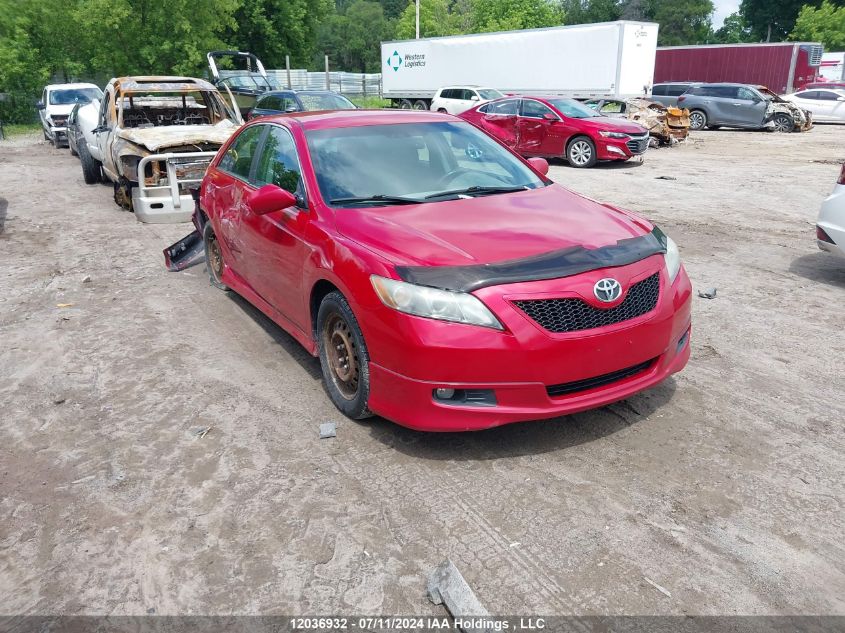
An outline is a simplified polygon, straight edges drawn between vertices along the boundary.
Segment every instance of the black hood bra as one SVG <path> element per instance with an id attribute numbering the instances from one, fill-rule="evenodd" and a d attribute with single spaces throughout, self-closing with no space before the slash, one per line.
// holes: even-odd
<path id="1" fill-rule="evenodd" d="M 470 292 L 482 288 L 497 285 L 531 281 L 538 281 L 570 276 L 597 269 L 628 265 L 653 255 L 666 253 L 666 235 L 655 226 L 651 232 L 641 236 L 619 240 L 616 244 L 593 249 L 575 246 L 535 256 L 487 264 L 456 266 L 397 266 L 396 270 L 401 279 L 410 283 L 458 292 Z"/>

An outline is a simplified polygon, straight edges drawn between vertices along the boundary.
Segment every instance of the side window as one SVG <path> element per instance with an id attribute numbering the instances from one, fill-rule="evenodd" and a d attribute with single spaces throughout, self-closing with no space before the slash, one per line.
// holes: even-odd
<path id="1" fill-rule="evenodd" d="M 256 109 L 277 109 L 277 98 L 273 96 L 266 96 L 258 100 L 255 105 Z"/>
<path id="2" fill-rule="evenodd" d="M 298 104 L 295 99 L 291 96 L 285 96 L 280 99 L 279 110 L 283 112 L 286 112 L 291 109 L 294 111 L 299 111 L 300 109 Z"/>
<path id="3" fill-rule="evenodd" d="M 456 99 L 457 97 L 457 90 L 453 89 L 448 89 L 444 91 L 444 98 L 449 99 Z"/>
<path id="4" fill-rule="evenodd" d="M 652 95 L 657 96 L 665 96 L 669 93 L 667 93 L 668 86 L 664 85 L 658 85 L 653 86 Z"/>
<path id="5" fill-rule="evenodd" d="M 242 179 L 248 181 L 254 156 L 259 142 L 266 126 L 262 125 L 255 125 L 245 129 L 232 143 L 219 163 L 218 168 Z"/>
<path id="6" fill-rule="evenodd" d="M 485 103 L 485 104 L 478 108 L 478 112 L 483 113 L 488 113 L 489 103 Z"/>
<path id="7" fill-rule="evenodd" d="M 103 126 L 107 124 L 108 114 L 111 108 L 112 93 L 108 91 L 105 95 L 101 105 L 101 109 L 99 119 L 99 125 Z"/>
<path id="8" fill-rule="evenodd" d="M 474 93 L 472 90 L 467 89 L 463 89 L 459 92 L 461 93 L 460 98 L 463 100 L 467 101 L 471 100 L 472 97 Z"/>
<path id="9" fill-rule="evenodd" d="M 552 112 L 548 107 L 541 103 L 530 99 L 522 99 L 522 117 L 541 119 L 547 114 Z"/>
<path id="10" fill-rule="evenodd" d="M 829 100 L 834 101 L 838 99 L 839 95 L 831 91 L 826 90 L 817 91 L 817 99 L 822 100 Z"/>
<path id="11" fill-rule="evenodd" d="M 804 92 L 799 92 L 794 95 L 799 98 L 806 99 L 814 100 L 818 99 L 818 91 L 802 91 Z"/>
<path id="12" fill-rule="evenodd" d="M 753 101 L 757 99 L 757 95 L 753 91 L 749 89 L 744 87 L 739 87 L 737 93 L 738 99 L 742 100 Z"/>
<path id="13" fill-rule="evenodd" d="M 690 86 L 684 85 L 670 85 L 666 87 L 666 94 L 669 96 L 679 96 L 685 93 Z"/>
<path id="14" fill-rule="evenodd" d="M 739 88 L 737 87 L 724 86 L 716 89 L 716 96 L 721 98 L 732 99 L 739 99 Z"/>
<path id="15" fill-rule="evenodd" d="M 256 185 L 274 184 L 292 193 L 301 193 L 301 171 L 293 138 L 287 130 L 276 126 L 271 126 L 258 161 L 255 178 Z"/>
<path id="16" fill-rule="evenodd" d="M 488 107 L 487 114 L 492 115 L 496 115 L 513 116 L 517 115 L 519 100 L 517 99 L 508 99 L 491 103 Z"/>

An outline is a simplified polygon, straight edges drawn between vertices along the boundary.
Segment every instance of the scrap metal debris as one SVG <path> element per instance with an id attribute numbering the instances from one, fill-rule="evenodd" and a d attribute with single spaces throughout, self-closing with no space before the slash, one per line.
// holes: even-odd
<path id="1" fill-rule="evenodd" d="M 210 431 L 212 429 L 211 425 L 206 427 L 200 427 L 192 430 L 193 435 L 200 439 L 204 438 Z"/>
<path id="2" fill-rule="evenodd" d="M 432 573 L 428 580 L 427 588 L 429 600 L 436 605 L 444 604 L 449 612 L 456 621 L 459 629 L 465 633 L 487 633 L 493 629 L 483 623 L 483 618 L 490 617 L 489 612 L 481 604 L 470 587 L 452 561 L 448 559 L 440 564 Z M 482 617 L 482 621 L 471 621 Z M 469 626 L 460 626 L 467 623 Z"/>
<path id="3" fill-rule="evenodd" d="M 668 597 L 671 597 L 671 593 L 665 588 L 653 581 L 647 577 L 643 576 L 643 578 L 646 582 L 654 587 L 659 591 Z"/>
<path id="4" fill-rule="evenodd" d="M 664 180 L 673 181 L 677 180 L 677 178 L 672 176 L 668 176 L 662 175 L 661 176 L 657 176 L 656 179 Z"/>
<path id="5" fill-rule="evenodd" d="M 689 134 L 690 122 L 688 110 L 662 104 L 645 98 L 634 98 L 626 101 L 626 113 L 628 119 L 638 123 L 649 130 L 650 135 L 663 145 L 673 145 L 673 140 L 677 142 L 686 139 Z"/>
<path id="6" fill-rule="evenodd" d="M 336 423 L 332 422 L 329 422 L 320 424 L 319 431 L 319 435 L 320 439 L 324 439 L 336 437 Z"/>
<path id="7" fill-rule="evenodd" d="M 55 305 L 58 308 L 66 308 L 71 307 L 75 304 L 71 303 L 60 303 Z"/>
<path id="8" fill-rule="evenodd" d="M 703 291 L 698 291 L 698 296 L 702 298 L 710 299 L 714 299 L 717 294 L 717 289 L 714 287 L 707 289 Z"/>

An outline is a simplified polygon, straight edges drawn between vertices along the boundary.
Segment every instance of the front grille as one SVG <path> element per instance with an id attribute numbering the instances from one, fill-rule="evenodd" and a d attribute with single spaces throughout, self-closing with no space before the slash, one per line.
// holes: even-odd
<path id="1" fill-rule="evenodd" d="M 57 116 L 53 115 L 51 119 L 55 127 L 65 127 L 67 120 L 68 116 Z"/>
<path id="2" fill-rule="evenodd" d="M 514 301 L 515 305 L 546 330 L 557 333 L 585 330 L 616 324 L 645 314 L 655 308 L 659 297 L 659 272 L 632 285 L 622 303 L 612 308 L 596 308 L 579 298 L 520 300 Z"/>
<path id="3" fill-rule="evenodd" d="M 634 154 L 640 154 L 645 152 L 648 147 L 649 139 L 648 135 L 641 137 L 634 137 L 626 143 L 629 150 Z"/>
<path id="4" fill-rule="evenodd" d="M 548 395 L 552 397 L 565 395 L 577 392 L 600 387 L 631 377 L 648 369 L 657 359 L 651 359 L 640 364 L 603 375 L 571 382 L 547 386 L 546 388 Z"/>

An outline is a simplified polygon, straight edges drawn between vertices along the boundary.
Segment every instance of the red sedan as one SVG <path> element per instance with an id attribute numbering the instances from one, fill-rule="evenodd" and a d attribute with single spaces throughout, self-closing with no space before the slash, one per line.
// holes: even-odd
<path id="1" fill-rule="evenodd" d="M 599 161 L 625 161 L 646 151 L 649 141 L 648 131 L 640 125 L 605 116 L 575 100 L 566 98 L 510 97 L 488 102 L 462 113 L 460 117 L 483 129 L 523 156 L 532 156 L 564 158 L 574 167 L 592 167 Z"/>
<path id="2" fill-rule="evenodd" d="M 546 179 L 546 160 L 535 158 L 527 162 L 473 126 L 450 115 L 422 112 L 360 110 L 296 114 L 258 119 L 243 126 L 219 152 L 203 179 L 195 222 L 203 238 L 212 283 L 245 297 L 320 359 L 327 393 L 340 411 L 356 420 L 374 413 L 412 428 L 444 432 L 481 429 L 518 421 L 553 417 L 604 405 L 651 387 L 685 366 L 689 356 L 691 288 L 674 243 L 649 222 L 630 213 L 583 198 Z"/>

